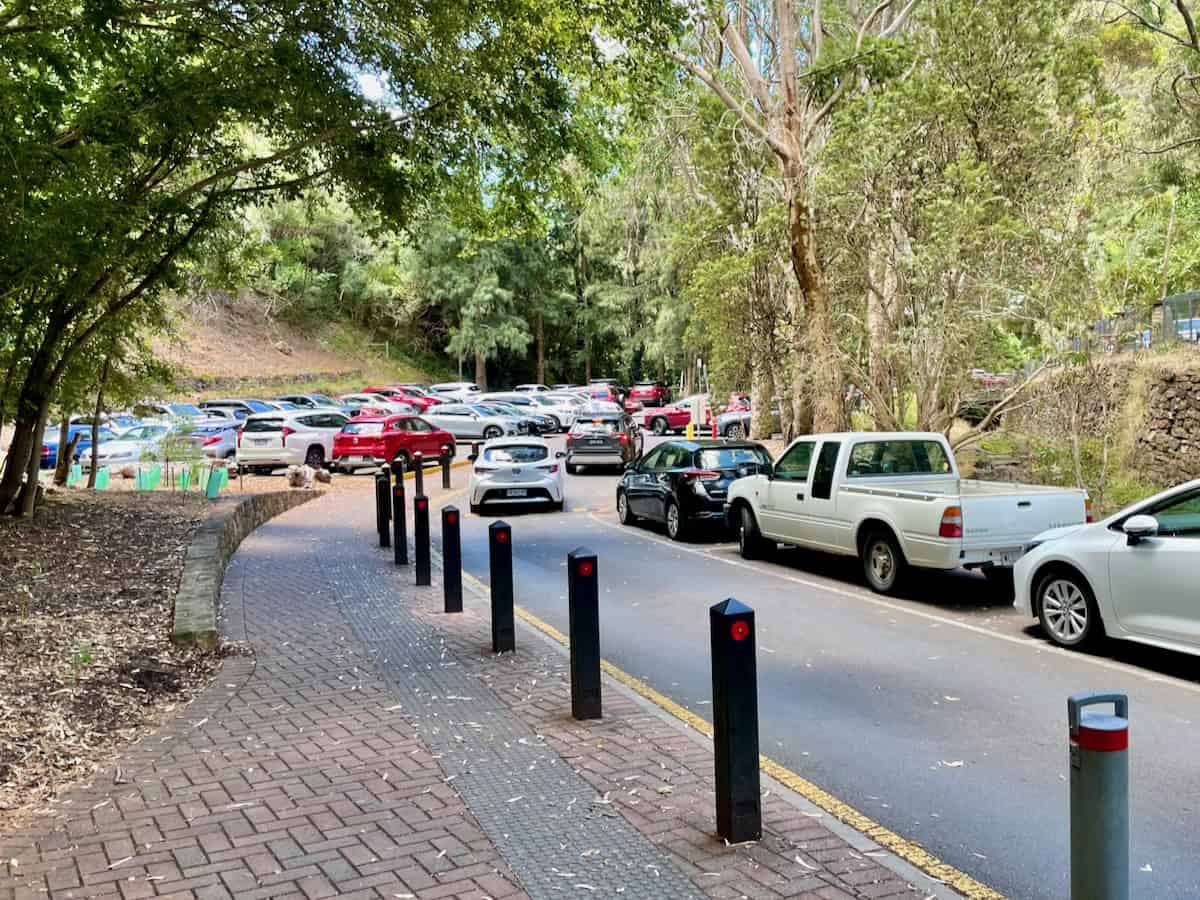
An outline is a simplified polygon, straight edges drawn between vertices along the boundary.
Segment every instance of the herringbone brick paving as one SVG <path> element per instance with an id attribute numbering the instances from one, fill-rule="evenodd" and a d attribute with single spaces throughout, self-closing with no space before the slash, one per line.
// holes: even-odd
<path id="1" fill-rule="evenodd" d="M 228 571 L 223 592 L 223 632 L 252 645 L 255 656 L 226 659 L 213 687 L 165 727 L 128 750 L 111 770 L 61 803 L 54 818 L 0 839 L 0 860 L 15 860 L 0 883 L 0 900 L 30 897 L 275 897 L 498 898 L 550 896 L 866 897 L 913 896 L 914 888 L 776 795 L 764 798 L 765 840 L 759 844 L 731 849 L 712 837 L 711 751 L 620 693 L 606 687 L 604 720 L 583 724 L 570 720 L 565 657 L 520 631 L 518 653 L 497 658 L 486 652 L 489 625 L 478 614 L 440 615 L 440 588 L 412 589 L 410 572 L 393 570 L 388 553 L 373 548 L 368 479 L 362 490 L 330 495 L 270 522 L 244 542 Z M 549 824 L 561 847 L 528 841 L 523 821 L 531 813 Z"/>

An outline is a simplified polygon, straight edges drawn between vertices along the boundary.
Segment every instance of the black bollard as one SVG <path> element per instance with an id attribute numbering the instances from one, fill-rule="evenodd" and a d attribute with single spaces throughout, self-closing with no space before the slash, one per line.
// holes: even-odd
<path id="1" fill-rule="evenodd" d="M 717 834 L 731 843 L 759 840 L 762 836 L 754 612 L 733 597 L 710 607 L 710 626 L 713 692 L 712 697 L 714 740 Z"/>
<path id="2" fill-rule="evenodd" d="M 375 493 L 376 517 L 379 546 L 385 548 L 390 546 L 390 487 L 388 474 L 386 470 L 380 469 L 375 476 Z"/>
<path id="3" fill-rule="evenodd" d="M 393 541 L 394 561 L 395 565 L 408 565 L 407 528 L 405 504 L 404 471 L 404 464 L 402 459 L 398 459 L 393 464 L 393 471 L 395 478 L 392 494 Z"/>
<path id="4" fill-rule="evenodd" d="M 598 611 L 598 567 L 596 554 L 586 548 L 580 547 L 568 554 L 569 622 L 572 716 L 578 720 L 602 718 L 600 649 Z"/>
<path id="5" fill-rule="evenodd" d="M 447 445 L 443 445 L 440 459 L 442 479 L 442 486 L 443 490 L 449 490 L 451 487 L 451 472 L 450 468 L 452 459 L 450 447 Z"/>
<path id="6" fill-rule="evenodd" d="M 417 495 L 424 495 L 424 490 L 423 478 L 424 476 L 424 458 L 422 453 L 418 451 L 413 454 L 414 492 Z"/>
<path id="7" fill-rule="evenodd" d="M 461 613 L 463 609 L 460 521 L 458 509 L 452 505 L 442 508 L 442 539 L 444 602 L 444 613 Z"/>
<path id="8" fill-rule="evenodd" d="M 489 526 L 490 586 L 492 612 L 492 635 L 493 651 L 497 653 L 515 650 L 515 637 L 511 532 L 511 527 L 502 521 L 496 521 Z"/>
<path id="9" fill-rule="evenodd" d="M 429 501 L 425 496 L 418 494 L 414 498 L 414 532 L 415 554 L 415 571 L 416 585 L 421 586 L 431 585 L 430 540 Z"/>

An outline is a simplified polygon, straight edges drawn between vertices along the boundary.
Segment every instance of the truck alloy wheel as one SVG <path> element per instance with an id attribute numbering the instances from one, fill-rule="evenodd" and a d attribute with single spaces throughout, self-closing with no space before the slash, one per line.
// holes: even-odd
<path id="1" fill-rule="evenodd" d="M 667 420 L 661 417 L 657 417 L 653 419 L 651 427 L 653 432 L 656 436 L 661 436 L 666 434 L 668 429 L 668 424 Z"/>
<path id="2" fill-rule="evenodd" d="M 895 591 L 903 577 L 905 564 L 902 554 L 895 540 L 890 534 L 877 533 L 869 536 L 863 546 L 862 559 L 865 577 L 871 589 L 879 593 L 887 594 Z"/>
<path id="3" fill-rule="evenodd" d="M 742 440 L 745 436 L 745 431 L 743 427 L 740 423 L 734 423 L 727 427 L 725 433 L 727 437 L 733 440 Z"/>

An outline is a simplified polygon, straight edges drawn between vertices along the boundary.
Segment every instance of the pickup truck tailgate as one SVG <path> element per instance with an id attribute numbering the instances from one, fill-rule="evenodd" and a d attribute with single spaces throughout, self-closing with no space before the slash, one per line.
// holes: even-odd
<path id="1" fill-rule="evenodd" d="M 1041 486 L 962 480 L 961 485 L 961 500 L 963 512 L 963 548 L 968 551 L 1005 546 L 1021 547 L 1037 534 L 1050 528 L 1083 523 L 1086 519 L 1085 492 L 1081 490 Z"/>

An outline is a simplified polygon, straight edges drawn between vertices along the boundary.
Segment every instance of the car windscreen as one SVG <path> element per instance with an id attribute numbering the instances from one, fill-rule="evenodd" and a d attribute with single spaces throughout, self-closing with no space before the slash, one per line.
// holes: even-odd
<path id="1" fill-rule="evenodd" d="M 852 450 L 847 467 L 847 478 L 888 477 L 901 475 L 943 475 L 952 473 L 952 468 L 943 445 L 936 441 L 906 440 L 885 440 L 859 443 Z"/>
<path id="2" fill-rule="evenodd" d="M 275 418 L 256 419 L 252 418 L 247 420 L 243 429 L 244 433 L 261 432 L 277 432 L 281 430 L 283 426 L 283 420 Z"/>
<path id="3" fill-rule="evenodd" d="M 771 461 L 769 455 L 764 449 L 751 447 L 728 447 L 716 449 L 706 449 L 701 451 L 700 458 L 700 467 L 707 470 L 734 469 L 741 465 L 750 464 L 770 465 Z"/>
<path id="4" fill-rule="evenodd" d="M 372 436 L 382 434 L 383 430 L 383 423 L 379 422 L 352 422 L 346 424 L 342 429 L 342 433 L 356 435 Z"/>
<path id="5" fill-rule="evenodd" d="M 339 405 L 329 397 L 321 394 L 313 394 L 308 397 L 318 405 L 327 406 L 335 406 Z"/>
<path id="6" fill-rule="evenodd" d="M 613 434 L 619 430 L 619 420 L 612 418 L 593 418 L 582 421 L 577 421 L 572 430 L 577 433 L 602 434 Z"/>
<path id="7" fill-rule="evenodd" d="M 536 462 L 547 459 L 549 455 L 549 450 L 545 445 L 515 445 L 486 448 L 484 452 L 484 459 L 489 462 L 504 463 L 527 463 Z"/>
<path id="8" fill-rule="evenodd" d="M 515 409 L 501 404 L 491 404 L 487 405 L 476 405 L 469 407 L 472 411 L 480 415 L 487 416 L 506 416 L 515 414 Z"/>
<path id="9" fill-rule="evenodd" d="M 211 424 L 207 425 L 197 426 L 190 432 L 199 435 L 211 435 L 234 430 L 232 424 Z"/>
<path id="10" fill-rule="evenodd" d="M 255 400 L 245 400 L 246 405 L 256 412 L 267 412 L 271 410 L 271 407 L 267 404 L 261 401 Z"/>
<path id="11" fill-rule="evenodd" d="M 200 416 L 204 414 L 198 406 L 191 404 L 170 404 L 168 407 L 174 415 L 191 416 Z"/>
<path id="12" fill-rule="evenodd" d="M 554 401 L 545 396 L 539 394 L 537 395 L 532 395 L 531 399 L 539 405 L 546 406 L 552 406 L 559 405 Z"/>

